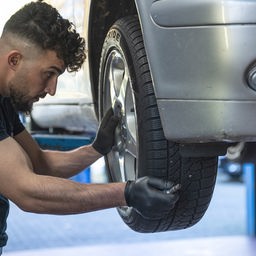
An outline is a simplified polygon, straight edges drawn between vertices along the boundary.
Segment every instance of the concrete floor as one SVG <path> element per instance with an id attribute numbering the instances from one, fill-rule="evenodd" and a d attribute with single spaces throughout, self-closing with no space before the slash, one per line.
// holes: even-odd
<path id="1" fill-rule="evenodd" d="M 143 255 L 152 256 L 162 256 L 162 255 L 179 256 L 239 256 L 243 255 L 248 256 L 255 256 L 256 246 L 256 239 L 243 236 L 234 236 L 232 237 L 219 237 L 209 238 L 193 239 L 146 243 L 128 244 L 103 245 L 99 246 L 95 245 L 94 246 L 61 248 L 39 250 L 24 251 L 9 253 L 5 253 L 6 256 L 54 256 L 58 255 L 65 256 L 98 255 L 105 256 L 120 256 L 118 255 L 127 256 L 139 256 Z"/>

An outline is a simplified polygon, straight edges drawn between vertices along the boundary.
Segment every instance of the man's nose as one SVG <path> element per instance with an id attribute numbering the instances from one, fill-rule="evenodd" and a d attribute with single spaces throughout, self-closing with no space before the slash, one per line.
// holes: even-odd
<path id="1" fill-rule="evenodd" d="M 48 95 L 54 96 L 56 92 L 57 84 L 57 80 L 51 82 L 46 86 L 45 90 L 45 93 L 50 94 Z"/>

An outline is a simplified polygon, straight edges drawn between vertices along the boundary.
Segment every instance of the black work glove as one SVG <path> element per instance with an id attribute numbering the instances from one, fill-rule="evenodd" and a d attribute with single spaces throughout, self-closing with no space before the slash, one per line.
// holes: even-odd
<path id="1" fill-rule="evenodd" d="M 114 115 L 112 108 L 110 108 L 106 113 L 101 122 L 95 139 L 92 144 L 93 148 L 98 152 L 103 155 L 105 155 L 111 151 L 113 144 L 114 146 L 114 141 L 115 129 L 119 121 L 118 117 Z"/>
<path id="2" fill-rule="evenodd" d="M 134 208 L 135 210 L 145 218 L 155 219 L 159 219 L 169 213 L 172 208 L 174 208 L 175 204 L 179 198 L 177 191 L 182 187 L 178 184 L 175 186 L 173 182 L 153 177 L 146 176 L 134 181 L 127 181 L 125 189 L 125 197 L 127 205 Z"/>

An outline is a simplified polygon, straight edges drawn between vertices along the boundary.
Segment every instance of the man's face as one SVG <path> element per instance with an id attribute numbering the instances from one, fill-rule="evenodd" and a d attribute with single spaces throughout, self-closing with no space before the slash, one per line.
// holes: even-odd
<path id="1" fill-rule="evenodd" d="M 29 113 L 32 111 L 33 103 L 37 101 L 41 98 L 44 98 L 47 94 L 54 95 L 56 91 L 57 80 L 59 75 L 64 72 L 64 66 L 63 61 L 57 58 L 55 53 L 52 51 L 46 51 L 45 54 L 38 56 L 40 57 L 33 60 L 27 60 L 24 58 L 15 72 L 15 74 L 9 82 L 8 88 L 9 86 L 10 97 L 13 104 L 17 111 Z"/>
<path id="2" fill-rule="evenodd" d="M 30 113 L 32 111 L 33 103 L 31 97 L 27 96 L 29 95 L 29 89 L 25 86 L 27 85 L 25 76 L 20 76 L 20 79 L 19 77 L 12 80 L 9 85 L 10 85 L 10 95 L 11 101 L 13 104 L 16 110 L 19 111 L 26 113 Z"/>

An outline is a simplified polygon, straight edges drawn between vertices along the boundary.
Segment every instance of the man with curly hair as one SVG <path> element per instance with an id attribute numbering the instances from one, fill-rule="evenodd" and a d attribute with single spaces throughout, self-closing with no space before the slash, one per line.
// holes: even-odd
<path id="1" fill-rule="evenodd" d="M 7 241 L 6 228 L 6 220 L 9 209 L 9 199 L 25 211 L 37 213 L 58 214 L 70 214 L 83 213 L 112 207 L 125 206 L 133 207 L 146 218 L 156 218 L 170 210 L 178 199 L 176 192 L 179 187 L 170 182 L 148 177 L 144 177 L 134 181 L 104 184 L 81 184 L 68 179 L 83 170 L 111 150 L 114 140 L 114 132 L 119 119 L 113 115 L 113 111 L 109 110 L 103 119 L 100 125 L 94 141 L 91 145 L 86 145 L 71 151 L 66 152 L 46 150 L 42 150 L 20 122 L 17 111 L 29 113 L 34 103 L 48 94 L 55 95 L 58 77 L 66 70 L 72 72 L 80 69 L 85 59 L 85 41 L 76 31 L 74 25 L 60 15 L 57 10 L 50 5 L 41 1 L 35 1 L 28 4 L 12 15 L 5 25 L 0 40 L 0 161 L 0 247 L 5 246 Z"/>

